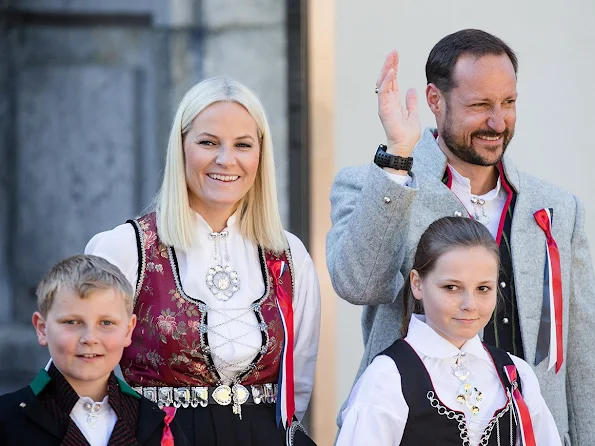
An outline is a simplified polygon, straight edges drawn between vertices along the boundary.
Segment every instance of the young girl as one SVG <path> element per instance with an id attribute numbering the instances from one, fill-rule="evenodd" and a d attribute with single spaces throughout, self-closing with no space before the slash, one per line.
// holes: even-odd
<path id="1" fill-rule="evenodd" d="M 337 446 L 358 445 L 452 445 L 545 446 L 562 444 L 550 412 L 542 398 L 536 376 L 526 362 L 501 350 L 482 344 L 478 336 L 493 314 L 497 299 L 497 283 L 499 264 L 498 247 L 487 229 L 475 220 L 453 217 L 446 217 L 433 222 L 420 238 L 412 270 L 403 290 L 404 324 L 410 324 L 402 331 L 404 336 L 375 358 L 353 388 L 347 406 L 342 414 L 343 422 Z"/>

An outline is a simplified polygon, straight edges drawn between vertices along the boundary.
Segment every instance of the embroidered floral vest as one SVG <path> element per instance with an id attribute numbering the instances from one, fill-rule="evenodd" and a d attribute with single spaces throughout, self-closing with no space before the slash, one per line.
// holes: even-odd
<path id="1" fill-rule="evenodd" d="M 131 386 L 213 386 L 221 384 L 220 378 L 210 356 L 207 335 L 207 321 L 206 304 L 198 298 L 187 296 L 182 288 L 174 249 L 162 244 L 157 234 L 155 213 L 150 213 L 136 220 L 129 220 L 136 231 L 139 262 L 138 280 L 135 294 L 134 311 L 137 316 L 137 324 L 133 333 L 131 346 L 125 349 L 120 363 L 124 376 Z M 284 339 L 283 328 L 277 304 L 277 298 L 271 274 L 267 267 L 267 260 L 284 261 L 290 266 L 283 272 L 279 284 L 293 297 L 294 272 L 289 250 L 279 256 L 259 249 L 260 262 L 265 282 L 265 295 L 253 302 L 252 307 L 262 328 L 262 347 L 250 366 L 238 375 L 238 382 L 244 385 L 277 382 Z"/>

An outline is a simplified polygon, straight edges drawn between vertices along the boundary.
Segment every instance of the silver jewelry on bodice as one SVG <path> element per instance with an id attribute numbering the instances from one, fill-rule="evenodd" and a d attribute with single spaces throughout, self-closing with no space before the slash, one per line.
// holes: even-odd
<path id="1" fill-rule="evenodd" d="M 217 344 L 209 344 L 208 351 L 212 357 L 217 359 L 220 365 L 218 366 L 214 364 L 222 383 L 229 385 L 233 384 L 236 378 L 244 373 L 252 363 L 253 359 L 260 353 L 265 354 L 268 348 L 268 344 L 257 346 L 247 344 L 244 340 L 245 336 L 255 331 L 266 331 L 268 327 L 266 323 L 262 323 L 258 322 L 254 323 L 247 322 L 243 319 L 245 315 L 251 312 L 261 313 L 260 303 L 253 303 L 246 307 L 230 308 L 223 309 L 211 307 L 205 304 L 200 304 L 199 309 L 204 313 L 213 312 L 218 314 L 225 319 L 217 324 L 203 324 L 200 330 L 206 333 L 210 332 L 216 334 L 222 341 Z M 236 346 L 241 346 L 249 348 L 252 352 L 250 355 L 237 361 L 228 361 L 219 354 L 220 349 L 230 344 Z M 239 331 L 237 335 L 229 336 L 224 327 L 233 322 L 246 328 L 244 331 Z M 226 369 L 234 370 L 239 368 L 244 370 L 234 375 L 226 372 Z"/>
<path id="2" fill-rule="evenodd" d="M 509 390 L 506 390 L 507 402 L 506 406 L 493 417 L 489 421 L 483 429 L 480 425 L 480 420 L 476 418 L 467 420 L 464 414 L 460 412 L 456 412 L 441 404 L 440 400 L 436 396 L 434 391 L 428 391 L 427 396 L 431 406 L 437 409 L 439 415 L 445 416 L 450 420 L 454 420 L 457 424 L 460 434 L 462 446 L 488 446 L 492 432 L 496 429 L 496 446 L 515 445 L 514 436 L 515 417 L 513 408 L 512 397 Z M 508 441 L 501 434 L 499 420 L 508 414 L 510 418 L 509 422 L 510 426 Z"/>
<path id="3" fill-rule="evenodd" d="M 231 268 L 229 264 L 230 258 L 226 240 L 229 234 L 228 231 L 225 230 L 218 233 L 214 232 L 210 233 L 209 238 L 214 242 L 214 253 L 212 259 L 212 265 L 207 272 L 206 281 L 207 286 L 216 298 L 222 301 L 228 301 L 240 287 L 240 281 L 237 272 Z M 219 242 L 222 238 L 224 249 L 224 255 L 222 259 Z"/>
<path id="4" fill-rule="evenodd" d="M 464 358 L 465 354 L 464 352 L 460 352 L 454 359 L 454 363 L 452 365 L 453 373 L 461 382 L 458 390 L 456 399 L 458 403 L 466 405 L 470 410 L 472 415 L 476 415 L 480 412 L 479 403 L 483 398 L 483 394 L 469 381 L 470 373 L 468 369 Z"/>
<path id="5" fill-rule="evenodd" d="M 472 196 L 471 201 L 473 208 L 474 218 L 481 223 L 485 225 L 488 225 L 490 221 L 489 217 L 486 212 L 484 207 L 485 203 L 485 200 L 476 196 Z"/>

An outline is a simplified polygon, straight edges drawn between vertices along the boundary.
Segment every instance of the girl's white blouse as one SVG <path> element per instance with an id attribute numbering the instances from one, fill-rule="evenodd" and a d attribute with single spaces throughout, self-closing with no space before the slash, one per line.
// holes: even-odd
<path id="1" fill-rule="evenodd" d="M 413 314 L 407 335 L 405 339 L 420 357 L 430 375 L 437 397 L 450 409 L 465 413 L 467 424 L 471 422 L 474 428 L 483 430 L 487 425 L 494 411 L 503 407 L 506 401 L 505 394 L 491 358 L 484 348 L 478 336 L 467 341 L 460 350 L 439 335 L 425 323 L 425 316 Z M 400 444 L 408 416 L 409 409 L 402 393 L 401 376 L 393 360 L 386 355 L 379 355 L 372 362 L 358 380 L 352 390 L 346 407 L 342 413 L 343 422 L 336 446 L 371 445 L 395 446 Z M 551 414 L 541 394 L 537 378 L 529 365 L 518 357 L 511 355 L 522 382 L 522 394 L 530 412 L 537 446 L 561 446 L 560 437 Z M 461 381 L 453 374 L 452 363 L 459 352 L 464 352 L 470 374 L 469 380 L 483 393 L 479 415 L 472 415 L 466 406 L 455 401 Z"/>

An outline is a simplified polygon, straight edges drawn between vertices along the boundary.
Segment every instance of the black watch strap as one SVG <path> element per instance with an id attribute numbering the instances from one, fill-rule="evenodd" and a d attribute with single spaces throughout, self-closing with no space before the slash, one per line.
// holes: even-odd
<path id="1" fill-rule="evenodd" d="M 375 164 L 382 168 L 385 167 L 391 168 L 397 170 L 404 170 L 410 172 L 413 164 L 413 157 L 403 157 L 397 156 L 387 153 L 387 146 L 383 144 L 380 144 L 376 152 L 374 160 Z"/>

